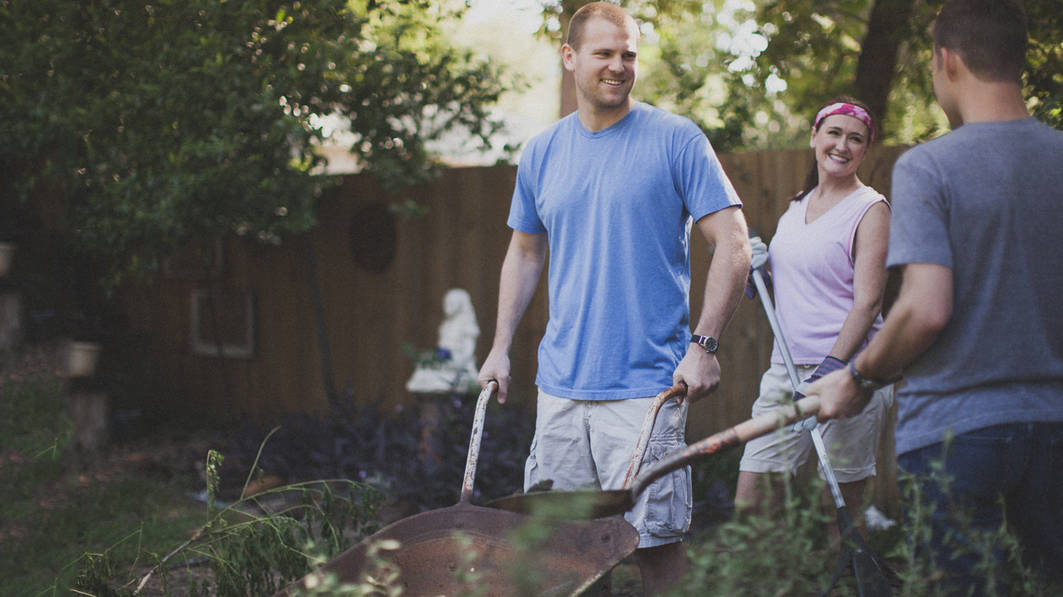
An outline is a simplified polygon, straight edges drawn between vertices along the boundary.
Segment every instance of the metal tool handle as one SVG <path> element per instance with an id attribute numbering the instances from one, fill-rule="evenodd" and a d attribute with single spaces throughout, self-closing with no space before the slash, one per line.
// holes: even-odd
<path id="1" fill-rule="evenodd" d="M 482 390 L 477 400 L 471 433 L 463 483 L 458 502 L 466 503 L 470 502 L 473 491 L 476 469 L 486 410 L 489 400 L 498 388 L 498 383 L 492 379 Z"/>
<path id="2" fill-rule="evenodd" d="M 795 393 L 801 384 L 786 341 L 777 320 L 771 299 L 768 297 L 767 290 L 760 268 L 754 268 L 752 274 L 754 282 L 785 364 L 790 379 Z M 818 424 L 810 432 L 820 465 L 837 508 L 842 508 L 846 505 L 823 442 Z"/>

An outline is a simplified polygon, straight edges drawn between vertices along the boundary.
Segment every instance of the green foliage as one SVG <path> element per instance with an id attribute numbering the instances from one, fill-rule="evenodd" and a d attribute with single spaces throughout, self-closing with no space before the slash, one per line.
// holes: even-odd
<path id="1" fill-rule="evenodd" d="M 150 469 L 120 470 L 121 451 L 78 466 L 73 444 L 73 424 L 66 415 L 68 396 L 63 382 L 42 363 L 0 376 L 0 510 L 0 578 L 4 579 L 3 595 L 41 595 L 80 594 L 102 597 L 129 597 L 151 579 L 153 595 L 266 595 L 378 529 L 377 513 L 382 497 L 375 489 L 348 481 L 322 480 L 276 488 L 227 505 L 213 500 L 208 511 L 188 500 L 184 493 L 191 481 L 191 475 L 164 476 Z M 208 495 L 218 496 L 222 455 L 210 450 L 207 460 Z M 175 577 L 176 570 L 203 565 L 209 566 L 210 575 Z M 257 461 L 244 483 L 245 492 L 258 473 Z M 179 545 L 165 556 L 158 550 Z M 189 540 L 188 528 L 200 528 Z M 271 510 L 269 503 L 285 505 Z"/>
<path id="2" fill-rule="evenodd" d="M 71 440 L 73 433 L 73 423 L 66 414 L 63 381 L 43 366 L 30 370 L 3 372 L 0 376 L 0 421 L 4 422 L 2 429 L 3 449 L 13 455 L 20 454 L 19 459 L 26 458 L 33 460 L 56 460 Z"/>
<path id="3" fill-rule="evenodd" d="M 193 241 L 208 241 L 232 232 L 272 243 L 313 226 L 315 200 L 331 181 L 321 175 L 324 160 L 317 149 L 323 142 L 340 140 L 350 147 L 361 167 L 376 172 L 390 189 L 422 181 L 433 174 L 434 162 L 424 146 L 449 130 L 463 130 L 483 145 L 500 124 L 487 112 L 505 86 L 494 66 L 441 40 L 437 21 L 456 16 L 426 0 L 284 2 L 276 0 L 227 1 L 193 0 L 67 2 L 60 0 L 0 0 L 0 65 L 1 166 L 11 174 L 13 188 L 23 197 L 40 190 L 57 197 L 65 223 L 82 250 L 108 266 L 110 284 L 125 274 L 150 272 L 163 257 Z"/>
<path id="4" fill-rule="evenodd" d="M 1059 4 L 1048 0 L 1027 0 L 1025 3 L 1030 31 L 1030 45 L 1027 56 L 1027 66 L 1025 80 L 1027 95 L 1033 105 L 1033 115 L 1057 129 L 1063 130 L 1063 13 L 1059 9 Z"/>
<path id="5" fill-rule="evenodd" d="M 94 587 L 92 579 L 117 570 L 113 562 L 142 562 L 151 562 L 150 545 L 169 543 L 184 536 L 190 522 L 174 504 L 186 502 L 172 479 L 140 472 L 136 480 L 109 470 L 95 477 L 76 464 L 86 464 L 87 457 L 79 454 L 73 444 L 74 426 L 67 414 L 69 399 L 63 382 L 42 362 L 8 371 L 0 379 L 0 486 L 0 575 L 5 595 L 65 594 L 75 575 L 76 567 L 68 563 L 86 555 L 85 582 Z M 97 595 L 109 595 L 101 589 Z"/>
<path id="6" fill-rule="evenodd" d="M 187 548 L 210 562 L 217 594 L 223 596 L 250 596 L 271 594 L 310 571 L 311 567 L 328 560 L 347 549 L 355 538 L 370 534 L 376 529 L 375 517 L 382 495 L 371 487 L 349 481 L 326 480 L 287 486 L 245 498 L 220 510 L 216 509 L 214 498 L 220 486 L 221 455 L 211 450 L 207 460 L 208 499 L 211 509 L 211 517 L 197 538 L 187 544 Z M 249 513 L 248 506 L 255 506 L 257 511 L 270 513 L 270 508 L 261 505 L 271 494 L 298 493 L 300 503 L 268 515 L 249 514 L 249 519 L 233 521 L 235 512 Z M 244 495 L 258 469 L 258 456 L 244 484 Z M 276 429 L 261 442 L 259 455 L 271 436 Z M 182 546 L 169 557 L 186 547 Z"/>
<path id="7" fill-rule="evenodd" d="M 810 484 L 799 492 L 788 490 L 779 512 L 766 515 L 748 515 L 732 519 L 703 534 L 689 550 L 691 561 L 690 573 L 682 580 L 674 592 L 678 595 L 697 595 L 707 587 L 712 587 L 714 594 L 739 596 L 768 595 L 813 595 L 822 593 L 833 569 L 834 557 L 828 547 L 827 532 L 828 516 L 820 506 L 821 484 Z"/>
<path id="8" fill-rule="evenodd" d="M 884 113 L 879 115 L 886 131 L 885 142 L 913 143 L 937 136 L 946 130 L 946 123 L 934 97 L 931 79 L 931 41 L 928 31 L 942 0 L 765 0 L 756 2 L 755 23 L 768 44 L 748 67 L 734 73 L 745 79 L 743 84 L 761 93 L 757 108 L 782 125 L 780 138 L 792 145 L 804 139 L 813 111 L 830 97 L 840 94 L 858 95 L 856 67 L 860 59 L 872 63 L 883 58 L 867 45 L 873 10 L 880 5 L 888 9 L 911 11 L 906 19 L 885 33 L 890 44 L 898 49 L 897 62 Z M 1031 49 L 1028 54 L 1024 95 L 1031 100 L 1035 115 L 1058 128 L 1063 124 L 1059 111 L 1063 97 L 1063 24 L 1057 2 L 1050 0 L 1029 0 L 1024 3 L 1028 15 Z M 774 76 L 786 81 L 786 90 L 776 95 L 765 89 L 768 79 Z M 736 88 L 732 80 L 731 97 L 749 98 L 747 89 Z M 799 116 L 787 125 L 787 114 Z M 773 94 L 785 108 L 772 103 Z"/>
<path id="9" fill-rule="evenodd" d="M 947 548 L 960 557 L 970 558 L 975 564 L 975 574 L 985 581 L 985 595 L 1021 595 L 1045 597 L 1058 594 L 1059 587 L 1050 587 L 1022 560 L 1021 547 L 1016 537 L 1005 524 L 996 529 L 985 531 L 972 528 L 970 514 L 957 509 L 949 513 L 958 533 L 945 538 Z M 909 475 L 902 475 L 900 482 L 905 502 L 908 506 L 903 524 L 906 536 L 895 548 L 891 555 L 901 563 L 901 594 L 934 597 L 948 594 L 948 585 L 942 582 L 945 573 L 927 556 L 931 540 L 931 517 L 935 514 L 933 506 L 923 499 L 920 487 L 928 483 L 938 484 L 947 494 L 951 483 L 942 462 L 931 462 L 931 477 L 918 481 Z"/>
<path id="10" fill-rule="evenodd" d="M 87 553 L 80 561 L 80 570 L 72 588 L 94 595 L 130 596 L 129 587 L 142 588 L 153 575 L 159 574 L 165 587 L 171 567 L 169 561 L 184 562 L 205 559 L 212 574 L 192 587 L 192 594 L 215 595 L 223 597 L 247 597 L 272 594 L 348 548 L 356 540 L 377 530 L 376 515 L 382 496 L 371 487 L 345 480 L 325 480 L 284 486 L 241 499 L 221 508 L 214 499 L 221 481 L 220 474 L 221 455 L 212 450 L 207 457 L 207 491 L 210 508 L 207 521 L 194 536 L 162 558 L 154 557 L 155 564 L 149 573 L 139 580 L 130 576 L 136 567 L 122 568 L 125 563 L 107 553 Z M 289 505 L 275 512 L 263 504 L 277 495 L 289 495 Z M 342 592 L 347 589 L 332 580 L 324 585 L 330 592 L 310 594 L 371 594 L 375 593 Z M 136 558 L 153 556 L 137 552 Z M 245 490 L 252 479 L 249 475 Z"/>
<path id="11" fill-rule="evenodd" d="M 914 143 L 940 135 L 948 125 L 933 96 L 928 28 L 943 0 L 764 0 L 736 1 L 636 0 L 621 3 L 645 26 L 641 60 L 644 66 L 635 92 L 641 99 L 689 117 L 702 127 L 718 151 L 798 147 L 807 143 L 809 122 L 818 106 L 839 93 L 858 96 L 858 63 L 882 64 L 881 46 L 867 46 L 874 9 L 908 14 L 896 23 L 883 23 L 888 47 L 897 51 L 892 83 L 883 98 L 860 98 L 866 101 L 881 99 L 886 108 L 879 116 L 887 143 Z M 1035 116 L 1058 128 L 1063 128 L 1063 22 L 1056 0 L 1028 0 L 1024 3 L 1028 16 L 1031 42 L 1024 91 Z M 571 15 L 586 0 L 557 0 L 544 3 L 542 34 L 560 40 L 564 15 Z"/>

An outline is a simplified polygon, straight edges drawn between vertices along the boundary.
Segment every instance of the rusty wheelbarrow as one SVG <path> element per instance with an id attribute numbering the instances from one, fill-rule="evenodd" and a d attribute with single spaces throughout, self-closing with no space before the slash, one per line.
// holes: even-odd
<path id="1" fill-rule="evenodd" d="M 487 402 L 498 387 L 493 381 L 478 397 L 463 482 L 458 503 L 450 507 L 424 512 L 392 523 L 273 596 L 289 596 L 295 588 L 305 590 L 319 580 L 322 574 L 335 573 L 343 583 L 358 583 L 378 572 L 373 568 L 383 561 L 397 574 L 390 582 L 401 586 L 405 596 L 459 595 L 474 589 L 486 596 L 504 596 L 516 594 L 554 595 L 578 595 L 636 549 L 639 540 L 636 530 L 620 517 L 551 524 L 538 520 L 539 527 L 547 529 L 546 535 L 532 541 L 514 539 L 514 532 L 535 518 L 523 514 L 470 504 Z M 397 542 L 397 549 L 377 551 L 373 547 Z"/>

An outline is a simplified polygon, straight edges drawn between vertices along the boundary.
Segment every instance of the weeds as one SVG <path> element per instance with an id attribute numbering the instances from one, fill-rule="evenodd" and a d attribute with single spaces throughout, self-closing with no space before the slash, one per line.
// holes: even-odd
<path id="1" fill-rule="evenodd" d="M 696 595 L 759 596 L 817 595 L 823 590 L 835 564 L 835 555 L 828 548 L 827 532 L 828 516 L 820 505 L 822 485 L 811 482 L 797 491 L 788 491 L 780 509 L 770 515 L 748 514 L 724 522 L 708 533 L 701 534 L 689 550 L 691 561 L 690 572 L 673 591 L 678 595 Z"/>
<path id="2" fill-rule="evenodd" d="M 137 546 L 181 537 L 187 524 L 175 504 L 187 501 L 173 490 L 173 479 L 155 471 L 138 470 L 138 479 L 131 479 L 112 471 L 113 460 L 99 461 L 97 469 L 85 470 L 73 465 L 73 424 L 69 416 L 64 384 L 41 360 L 38 364 L 30 363 L 0 377 L 0 556 L 0 594 L 16 596 L 68 594 L 66 590 L 77 569 L 67 564 L 86 553 L 106 552 L 107 545 L 119 544 L 108 552 L 113 561 L 133 561 Z M 98 560 L 97 568 L 109 563 Z"/>
<path id="3" fill-rule="evenodd" d="M 934 597 L 945 595 L 955 595 L 957 590 L 970 590 L 972 595 L 1016 595 L 1039 597 L 1059 595 L 1063 587 L 1049 587 L 1023 559 L 1021 547 L 1016 537 L 1005 522 L 995 529 L 983 530 L 976 528 L 967 512 L 954 507 L 945 513 L 937 512 L 932 502 L 923 495 L 924 488 L 932 484 L 947 495 L 952 481 L 945 472 L 943 461 L 931 462 L 931 476 L 926 479 L 916 479 L 909 475 L 902 475 L 900 483 L 908 509 L 902 526 L 907 532 L 906 540 L 897 543 L 893 556 L 901 562 L 901 594 Z M 973 564 L 973 575 L 982 586 L 958 589 L 948 575 L 930 555 L 934 541 L 941 541 L 952 558 L 965 560 Z M 947 515 L 952 532 L 935 537 L 934 518 Z"/>
<path id="4" fill-rule="evenodd" d="M 254 597 L 272 594 L 309 572 L 312 564 L 330 559 L 376 528 L 376 512 L 381 500 L 379 492 L 369 486 L 347 480 L 325 480 L 284 486 L 242 499 L 220 508 L 216 496 L 222 481 L 220 470 L 224 457 L 212 449 L 206 459 L 208 520 L 193 536 L 156 563 L 130 590 L 135 581 L 118 575 L 107 554 L 86 554 L 73 589 L 86 595 L 123 597 L 138 594 L 155 574 L 160 574 L 164 595 L 170 595 L 167 585 L 168 561 L 178 557 L 186 561 L 205 562 L 212 574 L 188 588 L 189 595 L 216 595 L 220 597 Z M 272 512 L 263 504 L 272 496 L 283 497 L 285 505 L 280 511 Z M 245 491 L 257 470 L 257 458 L 244 484 Z M 268 435 L 260 447 L 260 454 L 268 439 Z"/>

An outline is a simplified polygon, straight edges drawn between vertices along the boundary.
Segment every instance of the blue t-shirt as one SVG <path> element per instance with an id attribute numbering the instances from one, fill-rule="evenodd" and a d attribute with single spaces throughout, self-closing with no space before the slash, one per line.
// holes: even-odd
<path id="1" fill-rule="evenodd" d="M 589 132 L 573 112 L 530 141 L 521 156 L 508 224 L 516 231 L 547 234 L 549 251 L 548 285 L 549 319 L 538 353 L 537 385 L 554 396 L 585 400 L 604 400 L 651 396 L 673 383 L 671 377 L 689 342 L 689 236 L 692 222 L 716 211 L 741 204 L 704 134 L 692 121 L 638 102 L 622 120 L 601 131 Z"/>
<path id="2" fill-rule="evenodd" d="M 906 369 L 898 393 L 897 452 L 901 454 L 943 441 L 947 430 L 959 434 L 998 424 L 1063 420 L 1063 268 L 1060 264 L 1058 239 L 1063 226 L 1063 134 L 1031 118 L 1004 122 L 969 123 L 944 136 L 907 151 L 895 164 L 892 181 L 893 208 L 887 266 L 920 263 L 944 265 L 952 270 L 954 282 L 952 317 L 932 345 Z"/>

